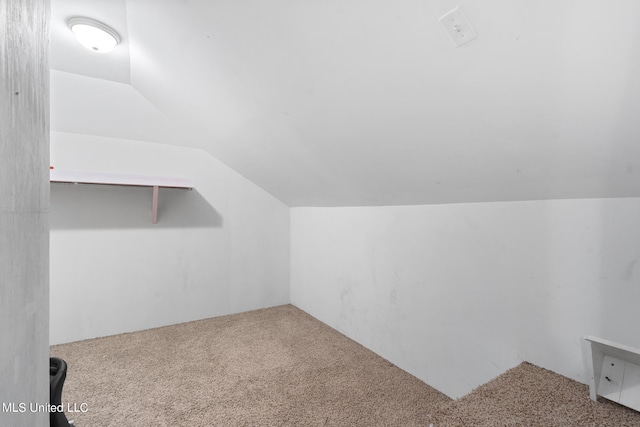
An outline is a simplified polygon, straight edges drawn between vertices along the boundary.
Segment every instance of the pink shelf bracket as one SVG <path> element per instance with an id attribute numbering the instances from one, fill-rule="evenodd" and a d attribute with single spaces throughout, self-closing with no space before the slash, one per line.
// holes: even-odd
<path id="1" fill-rule="evenodd" d="M 159 186 L 155 185 L 154 187 L 153 185 L 153 192 L 152 213 L 152 222 L 153 224 L 157 224 L 158 209 L 158 202 Z"/>

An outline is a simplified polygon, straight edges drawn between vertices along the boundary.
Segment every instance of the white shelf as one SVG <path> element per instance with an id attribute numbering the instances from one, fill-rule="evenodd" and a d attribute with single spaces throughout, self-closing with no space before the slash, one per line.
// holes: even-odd
<path id="1" fill-rule="evenodd" d="M 126 186 L 149 187 L 153 189 L 152 219 L 153 224 L 157 224 L 158 191 L 160 187 L 169 188 L 176 188 L 192 190 L 194 186 L 194 182 L 192 178 L 159 176 L 139 175 L 116 173 L 91 172 L 83 171 L 68 171 L 52 169 L 50 172 L 50 182 L 59 183 L 87 184 L 94 185 L 107 185 Z"/>
<path id="2" fill-rule="evenodd" d="M 50 181 L 54 182 L 87 184 L 97 184 L 112 185 L 157 187 L 162 187 L 192 189 L 194 185 L 193 179 L 181 177 L 152 176 L 115 173 L 92 172 L 80 171 L 66 171 L 54 169 L 50 171 Z"/>
<path id="3" fill-rule="evenodd" d="M 607 340 L 587 335 L 584 340 L 583 351 L 585 369 L 589 383 L 591 400 L 596 400 L 600 396 L 636 410 L 640 412 L 640 350 Z"/>

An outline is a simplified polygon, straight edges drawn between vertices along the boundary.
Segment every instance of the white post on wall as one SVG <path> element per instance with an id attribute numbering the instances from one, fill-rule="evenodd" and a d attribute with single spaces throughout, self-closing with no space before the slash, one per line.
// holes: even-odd
<path id="1" fill-rule="evenodd" d="M 0 425 L 18 427 L 43 427 L 49 425 L 49 414 L 41 411 L 20 411 L 20 404 L 45 404 L 49 402 L 49 228 L 48 220 L 49 200 L 49 28 L 50 0 L 1 0 L 0 5 L 0 337 L 0 375 L 2 382 L 0 389 Z"/>

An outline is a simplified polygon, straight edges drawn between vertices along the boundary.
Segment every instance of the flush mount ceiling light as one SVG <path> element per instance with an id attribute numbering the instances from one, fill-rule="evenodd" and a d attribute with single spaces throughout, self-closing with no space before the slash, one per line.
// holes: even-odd
<path id="1" fill-rule="evenodd" d="M 81 17 L 73 17 L 68 20 L 68 26 L 73 32 L 80 43 L 84 46 L 93 51 L 103 53 L 109 52 L 120 42 L 120 38 L 117 32 L 108 26 L 98 21 L 89 18 Z"/>

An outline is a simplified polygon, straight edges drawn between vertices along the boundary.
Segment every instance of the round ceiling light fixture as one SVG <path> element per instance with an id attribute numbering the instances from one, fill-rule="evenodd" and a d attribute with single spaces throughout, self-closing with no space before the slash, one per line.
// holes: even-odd
<path id="1" fill-rule="evenodd" d="M 95 52 L 103 53 L 110 52 L 120 42 L 120 38 L 117 32 L 108 26 L 96 20 L 83 17 L 74 17 L 69 19 L 67 23 L 69 27 L 73 32 L 78 40 L 82 45 Z"/>

